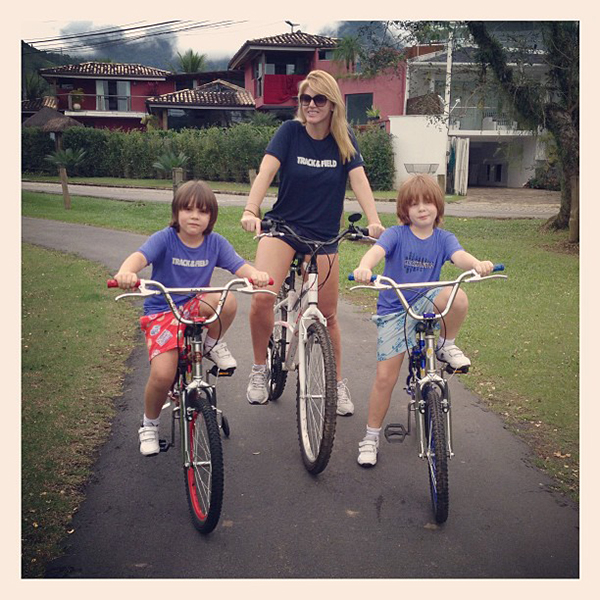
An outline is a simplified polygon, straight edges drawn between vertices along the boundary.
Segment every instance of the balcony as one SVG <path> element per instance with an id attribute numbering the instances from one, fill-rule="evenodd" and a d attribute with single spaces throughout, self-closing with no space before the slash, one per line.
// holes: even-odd
<path id="1" fill-rule="evenodd" d="M 451 132 L 462 131 L 479 131 L 483 133 L 522 132 L 526 131 L 519 128 L 519 124 L 517 120 L 492 108 L 466 107 L 456 107 L 450 113 L 450 121 L 449 128 Z"/>

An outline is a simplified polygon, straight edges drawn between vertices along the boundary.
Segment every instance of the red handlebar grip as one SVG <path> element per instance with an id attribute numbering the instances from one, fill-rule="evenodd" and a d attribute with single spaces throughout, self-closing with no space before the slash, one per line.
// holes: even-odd
<path id="1" fill-rule="evenodd" d="M 107 280 L 107 287 L 110 288 L 115 288 L 119 287 L 119 285 L 116 279 L 111 279 Z M 137 287 L 136 288 L 140 286 L 140 280 L 138 279 L 133 287 Z"/>
<path id="2" fill-rule="evenodd" d="M 269 278 L 269 280 L 268 285 L 272 285 L 274 284 L 274 280 L 271 278 Z M 254 284 L 256 282 L 251 278 L 249 278 L 250 283 Z"/>

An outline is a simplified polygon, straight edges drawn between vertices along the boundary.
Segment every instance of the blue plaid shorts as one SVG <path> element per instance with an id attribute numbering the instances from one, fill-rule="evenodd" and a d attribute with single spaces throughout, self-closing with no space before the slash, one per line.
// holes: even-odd
<path id="1" fill-rule="evenodd" d="M 377 361 L 383 361 L 403 353 L 407 350 L 407 340 L 409 349 L 416 345 L 416 329 L 417 321 L 407 316 L 406 310 L 402 309 L 401 311 L 381 316 L 373 314 L 372 319 L 377 326 Z M 433 288 L 411 305 L 414 311 L 418 314 L 434 310 L 432 302 L 439 293 L 442 288 Z M 439 330 L 439 323 L 436 323 L 435 328 Z"/>

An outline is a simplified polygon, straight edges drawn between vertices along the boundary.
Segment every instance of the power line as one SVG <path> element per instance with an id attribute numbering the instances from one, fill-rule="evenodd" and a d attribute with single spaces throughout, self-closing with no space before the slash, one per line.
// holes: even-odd
<path id="1" fill-rule="evenodd" d="M 24 40 L 26 43 L 31 44 L 37 43 L 39 44 L 57 41 L 90 36 L 113 33 L 114 32 L 124 31 L 128 30 L 130 25 L 136 25 L 139 23 L 143 23 L 143 21 L 138 21 L 127 25 L 122 28 L 99 29 L 92 32 L 83 32 L 75 34 L 48 38 L 44 38 L 37 40 Z M 155 25 L 143 26 L 146 27 L 151 27 Z"/>
<path id="2" fill-rule="evenodd" d="M 186 32 L 201 28 L 216 28 L 218 29 L 245 22 L 241 21 L 225 20 L 212 23 L 205 21 L 196 22 L 186 21 L 175 21 L 181 25 L 174 27 L 168 27 L 160 31 L 155 31 L 127 37 L 121 37 L 97 41 L 86 44 L 80 44 L 62 45 L 44 48 L 43 51 L 48 52 L 66 52 L 88 50 L 112 45 L 129 43 L 147 39 L 161 35 L 172 35 L 182 32 Z M 148 27 L 164 27 L 164 24 L 160 23 Z M 117 30 L 116 33 L 121 33 L 126 30 Z M 24 52 L 30 54 L 33 52 Z M 103 35 L 111 35 L 110 33 Z"/>

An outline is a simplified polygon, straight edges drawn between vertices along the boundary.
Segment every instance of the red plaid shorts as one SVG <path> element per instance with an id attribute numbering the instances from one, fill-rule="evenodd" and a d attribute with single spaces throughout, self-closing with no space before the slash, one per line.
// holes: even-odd
<path id="1" fill-rule="evenodd" d="M 171 310 L 168 311 L 146 315 L 140 318 L 140 326 L 145 335 L 150 361 L 159 354 L 178 348 L 179 344 L 182 340 L 185 326 L 176 319 Z M 180 311 L 185 318 L 192 316 L 198 316 L 200 303 L 204 294 L 194 297 L 180 307 Z"/>

